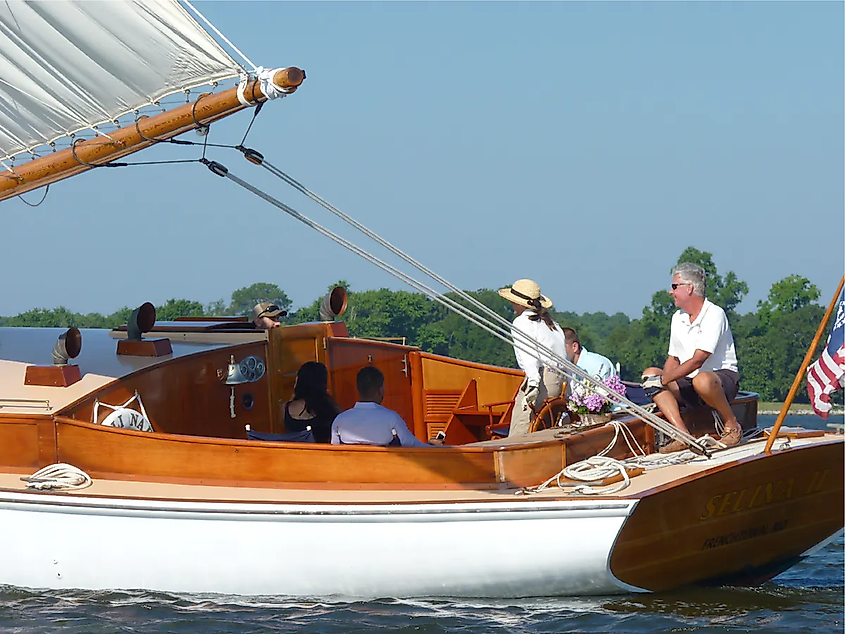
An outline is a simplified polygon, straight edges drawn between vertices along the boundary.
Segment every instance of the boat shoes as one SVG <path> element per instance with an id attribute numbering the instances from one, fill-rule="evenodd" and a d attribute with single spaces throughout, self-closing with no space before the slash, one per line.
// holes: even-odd
<path id="1" fill-rule="evenodd" d="M 725 431 L 719 441 L 727 447 L 733 446 L 738 444 L 742 437 L 742 431 L 740 427 L 736 427 Z M 658 452 L 662 454 L 672 453 L 682 451 L 691 447 L 688 444 L 679 440 L 674 440 L 668 444 L 659 448 Z"/>
<path id="2" fill-rule="evenodd" d="M 720 440 L 724 445 L 729 446 L 733 446 L 738 444 L 742 438 L 742 429 L 738 426 L 730 429 L 725 430 L 721 436 Z"/>

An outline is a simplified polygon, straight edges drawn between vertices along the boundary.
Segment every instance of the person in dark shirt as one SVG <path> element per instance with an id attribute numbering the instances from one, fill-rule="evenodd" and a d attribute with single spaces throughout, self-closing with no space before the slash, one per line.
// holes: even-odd
<path id="1" fill-rule="evenodd" d="M 331 430 L 332 424 L 340 409 L 327 390 L 328 373 L 325 365 L 318 362 L 308 361 L 299 368 L 295 381 L 293 399 L 282 404 L 282 411 L 285 427 L 288 433 L 304 431 L 310 426 L 317 443 L 329 443 L 331 439 Z"/>

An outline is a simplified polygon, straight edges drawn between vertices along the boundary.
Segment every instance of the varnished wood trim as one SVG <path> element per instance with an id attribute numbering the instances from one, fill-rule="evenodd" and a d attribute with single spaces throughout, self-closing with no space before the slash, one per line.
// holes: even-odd
<path id="1" fill-rule="evenodd" d="M 413 350 L 408 353 L 408 360 L 411 382 L 411 390 L 413 405 L 413 415 L 412 428 L 414 435 L 418 438 L 426 438 L 428 430 L 425 418 L 424 397 L 424 389 L 422 363 L 419 351 Z"/>
<path id="2" fill-rule="evenodd" d="M 623 582 L 641 588 L 656 591 L 691 583 L 729 577 L 747 570 L 761 570 L 797 556 L 843 527 L 843 463 L 842 442 L 807 445 L 768 456 L 760 454 L 651 489 L 640 501 L 621 531 L 610 557 L 610 566 L 614 575 Z"/>
<path id="3" fill-rule="evenodd" d="M 120 384 L 125 384 L 140 376 L 155 372 L 160 372 L 163 364 L 159 363 L 141 368 L 101 386 L 97 389 L 83 396 L 55 412 L 59 416 L 68 416 L 87 403 L 91 402 L 100 395 L 108 393 Z M 207 350 L 202 350 L 195 353 L 168 360 L 165 365 L 170 369 L 177 369 L 186 364 L 195 363 L 197 359 L 218 355 L 222 352 L 219 347 Z M 228 346 L 225 351 L 226 355 L 255 346 L 256 341 Z"/>
<path id="4" fill-rule="evenodd" d="M 511 375 L 518 377 L 524 376 L 524 372 L 520 370 L 495 366 L 446 357 L 441 355 L 437 355 L 432 353 L 420 352 L 419 355 L 421 360 L 429 359 L 462 367 L 481 370 L 492 371 L 499 373 Z"/>

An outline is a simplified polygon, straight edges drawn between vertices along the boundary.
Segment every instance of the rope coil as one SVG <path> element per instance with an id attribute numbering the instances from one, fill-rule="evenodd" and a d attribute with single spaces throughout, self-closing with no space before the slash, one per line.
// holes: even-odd
<path id="1" fill-rule="evenodd" d="M 74 489 L 81 489 L 89 487 L 93 482 L 89 475 L 80 469 L 72 465 L 64 463 L 58 463 L 42 468 L 31 476 L 20 479 L 27 483 L 27 487 L 39 490 Z"/>
<path id="2" fill-rule="evenodd" d="M 649 470 L 688 462 L 698 457 L 694 452 L 689 450 L 667 455 L 657 454 L 647 455 L 639 444 L 631 430 L 622 421 L 612 421 L 606 424 L 615 428 L 614 435 L 609 444 L 595 456 L 569 465 L 537 487 L 521 489 L 519 493 L 523 494 L 540 492 L 548 488 L 554 483 L 562 490 L 575 495 L 608 495 L 619 492 L 630 485 L 629 471 L 641 469 Z M 621 436 L 633 457 L 621 461 L 607 456 L 617 443 Z M 616 476 L 621 476 L 620 482 L 597 486 L 589 483 L 603 482 Z M 564 483 L 563 478 L 572 481 Z"/>

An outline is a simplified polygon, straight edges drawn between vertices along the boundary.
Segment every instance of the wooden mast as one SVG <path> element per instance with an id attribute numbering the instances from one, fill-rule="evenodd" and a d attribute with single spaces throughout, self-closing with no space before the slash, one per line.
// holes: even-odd
<path id="1" fill-rule="evenodd" d="M 807 369 L 811 362 L 818 344 L 825 331 L 829 320 L 834 309 L 838 303 L 840 295 L 845 284 L 845 274 L 841 279 L 833 298 L 827 310 L 822 319 L 816 334 L 797 373 L 790 390 L 773 427 L 769 435 L 765 448 L 765 453 L 770 454 L 774 442 L 798 390 L 803 382 Z"/>
<path id="2" fill-rule="evenodd" d="M 212 122 L 246 108 L 238 99 L 236 87 L 217 94 L 203 94 L 195 101 L 152 117 L 142 116 L 135 122 L 109 133 L 108 137 L 100 136 L 78 143 L 74 146 L 30 161 L 15 168 L 11 171 L 0 172 L 0 201 L 64 179 L 131 154 L 150 146 L 157 140 L 165 140 Z M 277 87 L 293 92 L 305 79 L 305 72 L 295 66 L 279 70 L 274 74 L 273 82 Z M 247 84 L 244 93 L 245 99 L 254 105 L 267 100 L 256 79 Z"/>

